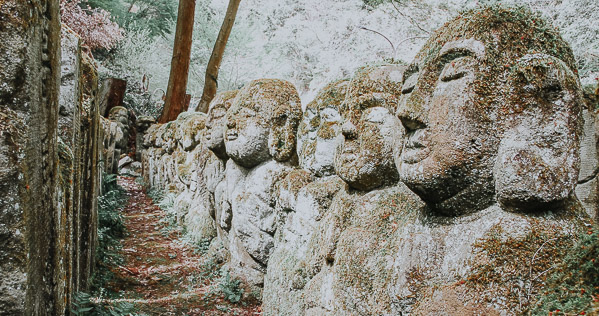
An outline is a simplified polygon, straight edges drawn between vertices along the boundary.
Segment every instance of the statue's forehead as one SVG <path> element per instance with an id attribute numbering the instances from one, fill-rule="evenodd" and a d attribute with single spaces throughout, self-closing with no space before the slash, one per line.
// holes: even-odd
<path id="1" fill-rule="evenodd" d="M 483 42 L 474 38 L 469 38 L 465 39 L 460 39 L 447 41 L 440 49 L 438 45 L 432 45 L 424 49 L 417 55 L 412 63 L 408 66 L 404 76 L 405 79 L 414 72 L 424 68 L 427 63 L 436 62 L 439 56 L 448 55 L 454 53 L 460 53 L 465 55 L 469 55 L 479 60 L 484 60 L 486 56 L 486 49 Z"/>

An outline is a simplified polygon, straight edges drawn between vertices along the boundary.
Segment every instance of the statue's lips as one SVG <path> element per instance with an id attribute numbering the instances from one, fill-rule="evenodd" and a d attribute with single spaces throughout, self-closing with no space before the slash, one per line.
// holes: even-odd
<path id="1" fill-rule="evenodd" d="M 408 164 L 412 164 L 417 163 L 426 158 L 427 152 L 428 152 L 427 148 L 423 144 L 413 137 L 409 137 L 405 144 L 400 157 L 402 162 Z"/>
<path id="2" fill-rule="evenodd" d="M 233 130 L 228 130 L 226 134 L 227 140 L 232 141 L 237 139 L 238 137 L 238 135 L 237 131 Z"/>

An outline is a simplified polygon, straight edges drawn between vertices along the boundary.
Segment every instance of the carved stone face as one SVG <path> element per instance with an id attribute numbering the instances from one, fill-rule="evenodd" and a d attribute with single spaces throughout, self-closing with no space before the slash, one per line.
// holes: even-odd
<path id="1" fill-rule="evenodd" d="M 406 140 L 399 156 L 396 160 L 401 180 L 424 199 L 436 203 L 452 197 L 471 185 L 477 186 L 477 190 L 492 192 L 491 181 L 484 181 L 492 178 L 489 157 L 490 152 L 496 147 L 495 140 L 489 136 L 490 125 L 483 118 L 490 114 L 479 110 L 474 85 L 481 63 L 485 56 L 485 47 L 480 41 L 469 39 L 448 42 L 431 58 L 424 63 L 417 59 L 406 74 L 407 78 L 402 88 L 402 95 L 398 109 L 398 115 L 407 131 Z"/>
<path id="2" fill-rule="evenodd" d="M 206 122 L 206 127 L 205 138 L 207 146 L 218 158 L 225 159 L 227 158 L 224 140 L 224 135 L 226 131 L 226 112 L 230 107 L 232 102 L 238 91 L 236 90 L 220 93 L 219 93 L 211 103 L 208 112 L 208 118 Z"/>
<path id="3" fill-rule="evenodd" d="M 513 98 L 526 102 L 518 90 L 511 89 L 506 79 L 511 69 L 527 50 L 550 51 L 564 59 L 568 65 L 573 66 L 571 51 L 556 33 L 524 9 L 491 7 L 465 13 L 437 30 L 417 56 L 406 72 L 397 114 L 406 129 L 406 141 L 396 160 L 401 180 L 426 202 L 439 212 L 450 215 L 457 215 L 482 209 L 495 201 L 494 167 L 500 143 L 509 125 L 507 113 L 517 112 L 517 105 L 509 104 L 506 96 L 512 94 Z"/>
<path id="4" fill-rule="evenodd" d="M 403 130 L 400 123 L 393 114 L 396 103 L 396 95 L 404 68 L 397 66 L 383 66 L 381 67 L 363 69 L 356 75 L 350 84 L 347 97 L 341 111 L 343 118 L 342 133 L 335 155 L 335 170 L 338 175 L 353 188 L 360 190 L 370 190 L 382 185 L 394 183 L 398 178 L 397 171 L 393 163 L 393 151 L 396 146 L 396 142 L 401 140 L 403 136 Z"/>
<path id="5" fill-rule="evenodd" d="M 254 80 L 244 87 L 239 93 L 226 115 L 227 127 L 225 134 L 225 146 L 227 155 L 238 164 L 247 168 L 253 167 L 273 157 L 278 161 L 285 161 L 291 158 L 295 150 L 297 128 L 301 114 L 301 104 L 296 90 L 290 83 L 280 80 L 268 79 Z"/>
<path id="6" fill-rule="evenodd" d="M 256 110 L 243 104 L 236 103 L 232 106 L 227 115 L 227 129 L 225 135 L 225 141 L 226 153 L 238 164 L 249 168 L 269 159 L 268 144 L 268 135 L 269 133 L 268 120 L 264 117 Z"/>
<path id="7" fill-rule="evenodd" d="M 129 116 L 128 110 L 125 108 L 121 106 L 117 106 L 112 108 L 109 113 L 109 119 L 120 123 L 126 126 L 128 126 Z"/>
<path id="8" fill-rule="evenodd" d="M 302 168 L 309 171 L 317 176 L 325 176 L 334 173 L 334 168 L 333 163 L 335 148 L 335 138 L 339 133 L 342 119 L 338 108 L 345 98 L 348 81 L 342 80 L 330 84 L 323 88 L 313 101 L 308 104 L 304 112 L 303 117 L 298 130 L 298 153 L 299 163 Z"/>

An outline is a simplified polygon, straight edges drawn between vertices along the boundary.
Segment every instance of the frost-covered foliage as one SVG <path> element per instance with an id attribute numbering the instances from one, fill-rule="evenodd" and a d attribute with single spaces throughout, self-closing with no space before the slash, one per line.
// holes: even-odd
<path id="1" fill-rule="evenodd" d="M 84 0 L 93 8 L 100 8 L 108 11 L 117 23 L 128 31 L 137 30 L 147 30 L 152 38 L 159 36 L 165 36 L 173 32 L 173 24 L 177 17 L 177 5 L 178 1 L 170 0 Z"/>
<path id="2" fill-rule="evenodd" d="M 123 37 L 123 31 L 118 24 L 112 21 L 110 15 L 107 11 L 100 9 L 93 9 L 80 1 L 82 0 L 60 0 L 61 20 L 80 36 L 84 43 L 92 49 L 103 48 L 110 49 Z"/>
<path id="3" fill-rule="evenodd" d="M 357 68 L 368 63 L 379 63 L 393 59 L 400 62 L 409 62 L 433 31 L 461 11 L 482 5 L 496 3 L 498 0 L 317 0 L 245 0 L 241 4 L 233 30 L 226 49 L 219 75 L 219 91 L 235 89 L 256 78 L 278 78 L 290 81 L 298 88 L 304 104 L 312 100 L 316 93 L 329 82 L 351 76 Z M 534 11 L 539 11 L 551 23 L 559 28 L 564 38 L 571 44 L 578 62 L 579 71 L 583 84 L 596 83 L 595 77 L 599 77 L 599 13 L 599 2 L 592 0 L 503 0 L 502 3 L 528 6 Z M 149 91 L 167 87 L 172 52 L 173 36 L 152 38 L 151 31 L 142 29 L 129 32 L 113 51 L 113 55 L 104 65 L 107 74 L 128 79 L 129 84 L 139 85 L 144 74 L 150 79 Z M 205 69 L 226 11 L 227 1 L 209 0 L 197 0 L 193 45 L 187 92 L 198 98 L 203 90 Z"/>
<path id="4" fill-rule="evenodd" d="M 157 37 L 151 38 L 149 30 L 134 30 L 128 32 L 115 48 L 101 60 L 99 70 L 103 78 L 113 77 L 127 80 L 127 89 L 124 102 L 125 106 L 134 110 L 137 116 L 142 115 L 156 116 L 161 110 L 161 105 L 156 106 L 162 94 L 160 89 L 166 89 L 169 74 L 172 39 Z"/>
<path id="5" fill-rule="evenodd" d="M 200 97 L 203 91 L 206 66 L 209 60 L 218 34 L 224 18 L 228 1 L 197 0 L 194 26 L 191 61 L 189 73 L 188 93 Z M 249 50 L 248 47 L 253 41 L 249 19 L 239 19 L 239 14 L 226 46 L 225 55 L 220 68 L 218 85 L 219 91 L 225 91 L 238 89 L 247 82 L 256 78 L 251 76 L 252 72 L 247 70 L 246 65 Z M 239 7 L 246 6 L 243 1 Z"/>
<path id="6" fill-rule="evenodd" d="M 101 71 L 104 75 L 126 79 L 129 85 L 134 85 L 141 86 L 144 75 L 149 79 L 149 90 L 160 88 L 165 88 L 168 81 L 170 66 L 170 57 L 172 53 L 172 38 L 151 38 L 149 30 L 129 31 L 102 63 Z"/>
<path id="7" fill-rule="evenodd" d="M 408 61 L 413 57 L 428 35 L 427 31 L 434 29 L 446 21 L 461 7 L 461 3 L 455 0 L 439 3 L 432 1 L 404 1 L 394 6 L 390 3 L 381 1 L 375 6 L 366 4 L 361 0 L 326 1 L 308 0 L 248 0 L 241 4 L 231 39 L 227 46 L 221 71 L 219 91 L 235 88 L 247 81 L 257 78 L 279 78 L 291 81 L 296 85 L 305 103 L 311 99 L 319 89 L 332 80 L 349 77 L 359 67 L 367 63 L 378 63 L 391 59 Z M 194 45 L 189 91 L 193 93 L 196 89 L 194 83 L 203 84 L 203 72 L 226 8 L 226 2 L 205 0 L 198 4 L 206 18 L 196 16 L 196 23 L 203 27 L 193 37 L 211 39 Z"/>
<path id="8" fill-rule="evenodd" d="M 560 1 L 558 0 L 544 1 L 548 3 L 540 7 L 535 7 L 532 1 L 528 0 L 532 8 L 538 8 L 554 25 L 558 27 L 566 40 L 572 47 L 578 63 L 579 72 L 583 84 L 587 84 L 596 83 L 596 79 L 599 75 L 599 2 L 595 0 Z"/>

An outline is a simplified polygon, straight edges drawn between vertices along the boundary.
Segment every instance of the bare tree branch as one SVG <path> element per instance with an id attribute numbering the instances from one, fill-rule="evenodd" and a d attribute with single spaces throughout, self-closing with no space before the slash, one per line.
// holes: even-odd
<path id="1" fill-rule="evenodd" d="M 424 36 L 413 36 L 415 37 L 411 37 L 404 39 L 398 43 L 398 46 L 409 40 L 418 39 L 426 39 L 430 37 Z"/>
<path id="2" fill-rule="evenodd" d="M 392 48 L 392 56 L 395 56 L 396 49 L 392 42 L 383 34 L 377 31 L 370 29 L 367 28 L 363 26 L 359 26 L 359 28 L 365 30 L 373 32 L 381 36 L 388 41 Z"/>
<path id="3" fill-rule="evenodd" d="M 413 18 L 406 14 L 401 11 L 395 2 L 398 0 L 391 0 L 390 2 L 399 14 L 407 20 L 408 20 L 409 23 L 416 27 L 420 30 L 428 34 L 431 32 L 421 27 Z"/>

